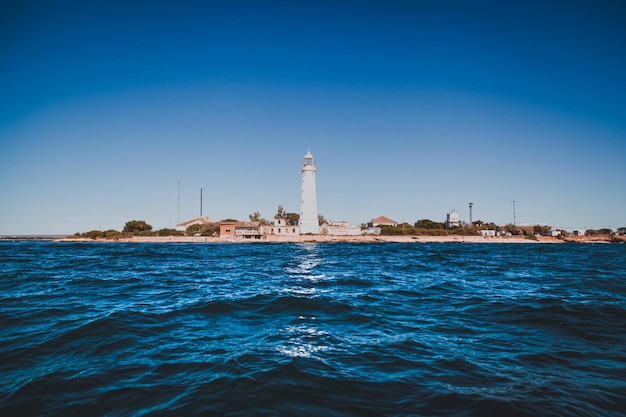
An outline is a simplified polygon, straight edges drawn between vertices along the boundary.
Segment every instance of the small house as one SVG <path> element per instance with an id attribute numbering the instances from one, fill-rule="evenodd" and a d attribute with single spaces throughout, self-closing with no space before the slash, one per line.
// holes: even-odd
<path id="1" fill-rule="evenodd" d="M 198 217 L 181 223 L 176 225 L 176 230 L 179 231 L 186 231 L 189 226 L 196 225 L 207 225 L 213 223 L 206 217 Z"/>
<path id="2" fill-rule="evenodd" d="M 390 226 L 397 227 L 398 223 L 394 220 L 384 216 L 380 216 L 376 218 L 374 218 L 368 223 L 368 227 Z"/>

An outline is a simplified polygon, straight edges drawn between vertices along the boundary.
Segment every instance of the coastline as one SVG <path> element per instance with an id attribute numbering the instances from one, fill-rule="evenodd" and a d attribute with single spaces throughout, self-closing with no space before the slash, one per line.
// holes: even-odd
<path id="1" fill-rule="evenodd" d="M 188 236 L 137 236 L 114 239 L 97 239 L 68 237 L 54 240 L 56 242 L 100 242 L 143 243 L 334 243 L 460 243 L 486 243 L 499 244 L 506 243 L 529 244 L 595 243 L 611 243 L 613 237 L 605 236 L 574 237 L 563 239 L 540 236 L 535 240 L 522 237 L 494 237 L 472 236 L 379 236 L 370 235 L 348 236 L 312 235 L 286 236 L 272 236 L 265 236 L 261 239 L 246 239 L 230 237 Z M 626 241 L 626 237 L 617 237 L 622 243 Z"/>

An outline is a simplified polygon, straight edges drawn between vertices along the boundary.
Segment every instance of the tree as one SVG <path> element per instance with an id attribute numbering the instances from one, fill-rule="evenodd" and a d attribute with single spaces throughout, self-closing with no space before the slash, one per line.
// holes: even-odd
<path id="1" fill-rule="evenodd" d="M 415 228 L 426 229 L 444 229 L 446 228 L 444 223 L 442 222 L 435 222 L 429 219 L 421 219 L 423 220 L 418 220 L 414 225 Z"/>
<path id="2" fill-rule="evenodd" d="M 117 239 L 121 237 L 122 233 L 118 231 L 113 229 L 109 229 L 109 230 L 104 231 L 104 237 L 108 239 Z"/>
<path id="3" fill-rule="evenodd" d="M 533 228 L 533 233 L 536 235 L 546 236 L 550 234 L 551 229 L 549 226 L 535 225 Z"/>
<path id="4" fill-rule="evenodd" d="M 318 214 L 318 223 L 320 226 L 324 224 L 324 223 L 328 223 L 328 222 L 322 214 Z"/>
<path id="5" fill-rule="evenodd" d="M 506 232 L 511 234 L 512 235 L 520 235 L 522 234 L 522 230 L 521 229 L 516 227 L 512 224 L 507 224 L 504 229 Z"/>
<path id="6" fill-rule="evenodd" d="M 300 214 L 296 213 L 286 213 L 287 223 L 287 225 L 297 225 L 299 222 Z"/>
<path id="7" fill-rule="evenodd" d="M 189 236 L 193 236 L 197 234 L 200 234 L 201 226 L 203 225 L 199 224 L 191 224 L 193 225 L 188 226 L 185 231 L 185 234 Z"/>
<path id="8" fill-rule="evenodd" d="M 205 224 L 198 224 L 190 225 L 186 230 L 185 234 L 192 236 L 217 236 L 219 233 L 220 225 L 216 222 Z"/>
<path id="9" fill-rule="evenodd" d="M 598 230 L 590 229 L 586 231 L 586 234 L 590 236 L 604 235 L 608 235 L 609 236 L 613 234 L 612 230 L 607 228 L 603 228 Z"/>
<path id="10" fill-rule="evenodd" d="M 200 230 L 200 235 L 203 236 L 217 236 L 219 235 L 220 227 L 219 223 L 213 222 L 213 223 L 202 225 L 202 226 Z"/>
<path id="11" fill-rule="evenodd" d="M 162 228 L 164 229 L 160 229 L 155 232 L 158 236 L 177 236 L 184 235 L 184 233 L 175 229 L 167 228 Z"/>
<path id="12" fill-rule="evenodd" d="M 144 221 L 137 220 L 133 220 L 126 223 L 123 230 L 124 233 L 136 233 L 149 232 L 152 230 L 152 226 L 148 224 Z"/>
<path id="13" fill-rule="evenodd" d="M 279 205 L 277 211 L 277 215 L 276 213 L 275 218 L 279 218 L 281 219 L 285 218 L 285 211 L 282 205 Z"/>
<path id="14" fill-rule="evenodd" d="M 98 230 L 91 230 L 91 231 L 84 233 L 83 236 L 86 237 L 90 238 L 95 240 L 95 239 L 104 237 L 104 235 L 102 231 Z"/>
<path id="15" fill-rule="evenodd" d="M 253 212 L 255 213 L 249 215 L 250 221 L 255 222 L 259 222 L 263 224 L 267 223 L 266 219 L 263 218 L 258 211 Z"/>

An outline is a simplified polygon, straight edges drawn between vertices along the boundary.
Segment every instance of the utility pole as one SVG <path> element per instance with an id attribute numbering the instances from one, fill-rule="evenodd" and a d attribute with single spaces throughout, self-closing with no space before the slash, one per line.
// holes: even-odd
<path id="1" fill-rule="evenodd" d="M 177 220 L 177 224 L 180 224 L 180 181 L 178 181 L 178 209 L 177 216 L 178 214 Z"/>
<path id="2" fill-rule="evenodd" d="M 514 227 L 515 230 L 516 228 L 516 204 L 517 200 L 512 200 L 513 206 L 513 217 L 514 223 L 513 221 Z"/>
<path id="3" fill-rule="evenodd" d="M 202 199 L 203 201 L 202 196 L 202 187 L 200 190 L 200 217 L 202 217 Z"/>

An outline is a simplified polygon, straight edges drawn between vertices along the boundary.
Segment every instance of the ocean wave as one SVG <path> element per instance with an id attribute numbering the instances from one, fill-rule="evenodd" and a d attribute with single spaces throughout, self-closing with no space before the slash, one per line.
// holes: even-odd
<path id="1" fill-rule="evenodd" d="M 165 415 L 260 415 L 401 416 L 412 415 L 623 416 L 626 387 L 623 377 L 626 367 L 624 318 L 626 314 L 625 249 L 618 245 L 315 244 L 229 245 L 2 242 L 0 293 L 0 414 L 21 416 L 88 415 L 160 416 Z"/>

